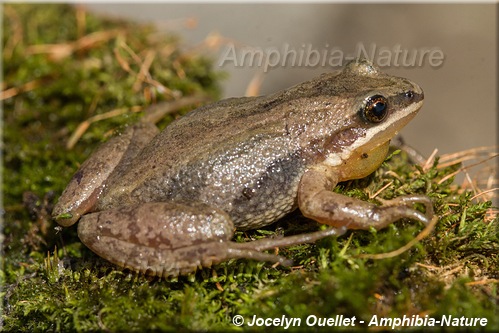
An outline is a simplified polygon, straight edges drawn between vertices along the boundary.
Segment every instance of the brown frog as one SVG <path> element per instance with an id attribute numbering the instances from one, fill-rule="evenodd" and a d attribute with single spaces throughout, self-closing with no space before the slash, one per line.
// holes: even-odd
<path id="1" fill-rule="evenodd" d="M 402 218 L 409 218 L 427 224 L 433 215 L 432 204 L 428 197 L 420 195 L 397 197 L 381 207 L 332 192 L 338 182 L 367 176 L 378 168 L 387 155 L 390 139 L 414 117 L 423 104 L 423 91 L 418 85 L 406 79 L 385 74 L 367 60 L 350 62 L 341 72 L 324 74 L 312 80 L 267 96 L 226 99 L 200 108 L 175 121 L 160 133 L 153 124 L 143 123 L 133 126 L 104 144 L 76 172 L 52 213 L 60 225 L 69 226 L 79 221 L 78 234 L 83 243 L 102 257 L 118 265 L 149 274 L 160 276 L 184 274 L 232 258 L 249 258 L 290 264 L 285 258 L 260 251 L 277 247 L 309 242 L 331 235 L 341 235 L 347 229 L 380 229 Z M 258 228 L 272 223 L 297 208 L 307 217 L 333 227 L 321 231 L 300 235 L 242 243 L 231 242 L 235 228 L 242 230 Z M 413 208 L 413 203 L 423 203 L 426 208 L 425 214 Z"/>

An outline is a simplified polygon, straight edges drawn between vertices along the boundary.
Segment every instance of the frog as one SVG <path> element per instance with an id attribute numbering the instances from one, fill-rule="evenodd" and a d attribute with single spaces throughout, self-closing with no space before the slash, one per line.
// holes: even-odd
<path id="1" fill-rule="evenodd" d="M 263 96 L 230 98 L 200 107 L 175 120 L 161 132 L 153 123 L 138 122 L 103 144 L 83 163 L 61 195 L 53 211 L 53 218 L 61 227 L 68 227 L 78 222 L 77 232 L 81 242 L 98 255 L 114 264 L 133 271 L 160 277 L 185 275 L 230 259 L 248 259 L 290 265 L 292 261 L 268 250 L 304 243 L 312 243 L 329 236 L 341 236 L 348 230 L 382 229 L 400 219 L 409 219 L 428 225 L 433 215 L 432 201 L 425 194 L 411 194 L 384 201 L 381 205 L 346 196 L 332 191 L 338 183 L 366 177 L 379 168 L 388 154 L 390 141 L 418 112 L 423 105 L 424 93 L 420 86 L 408 79 L 386 74 L 369 60 L 357 59 L 346 64 L 342 70 L 329 72 L 284 90 Z M 288 236 L 263 238 L 245 242 L 232 241 L 236 230 L 243 231 L 267 226 L 298 209 L 307 218 L 326 226 L 316 231 Z"/>

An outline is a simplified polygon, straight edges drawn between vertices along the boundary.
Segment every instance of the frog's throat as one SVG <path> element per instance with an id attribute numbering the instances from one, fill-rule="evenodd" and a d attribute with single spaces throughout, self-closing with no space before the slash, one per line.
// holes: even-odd
<path id="1" fill-rule="evenodd" d="M 379 168 L 385 159 L 388 153 L 390 140 L 368 151 L 362 150 L 357 150 L 352 153 L 346 162 L 343 167 L 337 167 L 337 173 L 340 181 L 344 181 L 352 179 L 359 179 L 367 176 Z"/>

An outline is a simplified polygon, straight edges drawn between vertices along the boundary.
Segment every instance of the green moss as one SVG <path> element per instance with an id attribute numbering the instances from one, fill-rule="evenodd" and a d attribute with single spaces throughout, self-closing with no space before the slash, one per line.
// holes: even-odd
<path id="1" fill-rule="evenodd" d="M 161 101 L 201 93 L 217 98 L 219 89 L 216 82 L 222 75 L 211 70 L 210 62 L 205 57 L 184 55 L 181 51 L 176 38 L 166 35 L 159 38 L 152 27 L 142 26 L 127 22 L 105 20 L 86 14 L 84 20 L 77 20 L 78 15 L 73 7 L 57 5 L 5 5 L 4 9 L 3 44 L 4 81 L 7 91 L 18 90 L 12 97 L 4 100 L 4 140 L 7 148 L 4 152 L 4 202 L 10 222 L 5 224 L 5 232 L 9 246 L 15 253 L 30 251 L 21 242 L 34 243 L 34 250 L 39 250 L 39 245 L 51 249 L 55 244 L 57 236 L 50 239 L 36 239 L 39 230 L 47 234 L 46 227 L 52 224 L 49 217 L 54 197 L 51 191 L 60 192 L 79 165 L 92 151 L 95 146 L 122 126 L 133 122 L 141 115 L 130 111 L 118 116 L 92 123 L 73 149 L 67 150 L 64 146 L 69 137 L 83 121 L 118 108 L 143 108 Z M 144 59 L 148 53 L 157 54 L 149 67 L 150 76 L 156 81 L 140 81 L 138 74 L 141 64 L 131 55 Z M 66 57 L 53 57 L 61 50 L 75 45 L 84 38 L 94 41 L 85 49 L 75 48 L 73 53 Z M 34 82 L 35 87 L 24 91 L 20 88 Z M 49 52 L 42 53 L 34 52 L 36 46 L 39 51 L 42 47 Z M 23 209 L 22 202 L 31 208 L 29 212 Z M 34 230 L 29 236 L 26 240 L 26 230 Z M 166 93 L 162 93 L 162 87 L 168 87 Z M 167 49 L 169 56 L 162 56 Z M 125 71 L 125 62 L 130 69 Z M 117 58 L 115 51 L 122 56 Z"/>
<path id="2" fill-rule="evenodd" d="M 152 84 L 143 82 L 135 89 L 136 76 L 122 68 L 113 50 L 118 47 L 120 55 L 137 71 L 130 54 L 118 46 L 124 43 L 143 58 L 148 51 L 173 50 L 168 57 L 156 56 L 150 67 L 151 77 L 179 95 L 207 92 L 216 98 L 219 74 L 211 70 L 209 58 L 183 54 L 174 35 L 158 38 L 153 29 L 127 22 L 106 20 L 87 14 L 83 26 L 73 7 L 57 5 L 4 5 L 3 54 L 5 89 L 20 87 L 33 80 L 40 85 L 33 90 L 18 93 L 4 101 L 4 155 L 3 184 L 5 215 L 3 268 L 0 272 L 4 302 L 2 318 L 4 331 L 93 331 L 254 330 L 246 325 L 241 328 L 232 325 L 232 317 L 240 314 L 248 321 L 254 315 L 265 318 L 289 317 L 306 319 L 310 314 L 324 319 L 341 315 L 369 321 L 372 316 L 398 317 L 415 315 L 437 317 L 447 315 L 488 318 L 488 330 L 499 329 L 497 281 L 499 272 L 498 219 L 486 222 L 485 215 L 491 203 L 471 201 L 471 194 L 451 186 L 452 180 L 440 181 L 459 167 L 438 168 L 437 163 L 427 171 L 409 164 L 404 153 L 394 153 L 376 173 L 364 179 L 340 184 L 335 191 L 374 202 L 380 197 L 386 199 L 413 193 L 427 194 L 432 198 L 439 221 L 434 232 L 406 252 L 393 258 L 378 260 L 362 258 L 357 255 L 383 253 L 398 249 L 411 240 L 422 230 L 422 226 L 410 221 L 402 221 L 380 231 L 349 231 L 344 237 L 324 239 L 315 243 L 280 249 L 280 254 L 294 260 L 295 268 L 273 267 L 269 264 L 245 260 L 230 260 L 212 268 L 205 268 L 191 275 L 167 279 L 151 278 L 118 268 L 98 257 L 79 242 L 74 227 L 59 231 L 50 216 L 53 203 L 79 165 L 99 143 L 121 127 L 136 120 L 141 114 L 129 113 L 92 124 L 72 150 L 65 149 L 65 143 L 80 123 L 90 117 L 118 108 L 150 105 L 158 101 L 173 99 L 171 94 L 163 94 Z M 68 44 L 88 34 L 119 29 L 121 34 L 75 53 L 74 57 L 55 59 L 48 54 L 28 54 L 34 44 Z M 266 229 L 236 234 L 236 241 L 282 234 L 294 234 L 317 229 L 318 225 L 296 213 Z M 390 183 L 375 199 L 371 196 Z"/>

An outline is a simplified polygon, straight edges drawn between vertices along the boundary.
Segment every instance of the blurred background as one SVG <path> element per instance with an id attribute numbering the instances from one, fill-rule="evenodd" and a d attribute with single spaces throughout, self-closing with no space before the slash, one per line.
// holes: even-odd
<path id="1" fill-rule="evenodd" d="M 391 74 L 409 78 L 422 86 L 425 92 L 425 104 L 419 114 L 402 132 L 405 141 L 428 157 L 436 147 L 441 155 L 481 146 L 491 146 L 497 143 L 497 12 L 497 4 L 339 4 L 178 4 L 158 3 L 154 4 L 90 4 L 85 6 L 88 10 L 108 16 L 130 19 L 140 22 L 154 23 L 161 31 L 178 33 L 182 38 L 186 49 L 204 49 L 212 55 L 216 66 L 228 73 L 228 78 L 223 82 L 224 97 L 243 96 L 254 77 L 262 78 L 257 94 L 272 93 L 316 76 L 320 73 L 339 69 L 328 66 L 277 66 L 264 73 L 262 68 L 257 66 L 234 66 L 234 61 L 223 61 L 230 47 L 235 47 L 236 53 L 248 46 L 257 50 L 275 49 L 282 50 L 288 45 L 288 49 L 305 50 L 308 46 L 319 51 L 337 49 L 346 54 L 353 55 L 359 43 L 369 51 L 371 47 L 394 49 L 398 44 L 402 50 L 439 50 L 445 56 L 441 66 L 432 66 L 426 61 L 420 66 L 387 66 L 382 69 Z"/>

